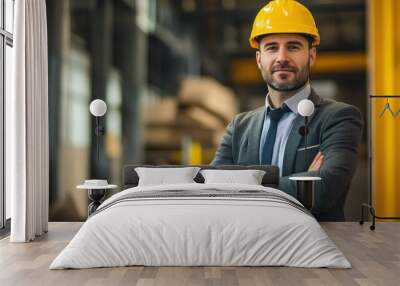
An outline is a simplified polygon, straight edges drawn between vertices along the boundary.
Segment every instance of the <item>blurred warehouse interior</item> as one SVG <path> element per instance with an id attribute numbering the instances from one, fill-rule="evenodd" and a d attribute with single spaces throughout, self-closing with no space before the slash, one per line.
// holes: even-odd
<path id="1" fill-rule="evenodd" d="M 123 164 L 206 164 L 211 161 L 226 126 L 234 115 L 263 105 L 267 89 L 256 66 L 254 50 L 248 46 L 248 39 L 255 13 L 268 1 L 224 0 L 47 0 L 49 52 L 50 168 L 50 220 L 81 220 L 86 218 L 87 194 L 74 189 L 76 185 L 89 178 L 105 178 L 115 184 L 120 184 Z M 353 104 L 366 114 L 367 98 L 367 6 L 365 0 L 302 0 L 315 17 L 321 36 L 321 44 L 318 50 L 317 63 L 312 71 L 312 85 L 321 96 Z M 360 150 L 359 165 L 346 204 L 346 219 L 351 220 L 358 218 L 359 204 L 367 200 L 367 151 L 365 131 Z M 109 108 L 103 122 L 107 131 L 100 145 L 101 149 L 99 163 L 96 158 L 94 119 L 89 112 L 89 103 L 96 98 L 105 100 Z"/>

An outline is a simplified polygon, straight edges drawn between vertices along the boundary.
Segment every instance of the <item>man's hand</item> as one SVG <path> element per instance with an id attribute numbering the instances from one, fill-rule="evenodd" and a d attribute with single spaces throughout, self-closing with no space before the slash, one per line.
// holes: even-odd
<path id="1" fill-rule="evenodd" d="M 317 155 L 315 157 L 308 170 L 309 171 L 318 171 L 322 165 L 324 156 L 323 155 L 321 151 L 319 151 Z"/>

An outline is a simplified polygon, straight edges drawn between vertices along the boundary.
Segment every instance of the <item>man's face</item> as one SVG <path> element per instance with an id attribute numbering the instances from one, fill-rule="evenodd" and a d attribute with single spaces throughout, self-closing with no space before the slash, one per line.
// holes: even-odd
<path id="1" fill-rule="evenodd" d="M 300 35 L 292 34 L 274 34 L 263 37 L 260 43 L 260 49 L 256 53 L 257 64 L 261 72 L 263 78 L 270 88 L 272 88 L 278 91 L 285 92 L 296 90 L 302 87 L 308 81 L 310 68 L 314 63 L 316 56 L 316 51 L 315 47 L 310 49 L 309 44 L 306 38 Z"/>

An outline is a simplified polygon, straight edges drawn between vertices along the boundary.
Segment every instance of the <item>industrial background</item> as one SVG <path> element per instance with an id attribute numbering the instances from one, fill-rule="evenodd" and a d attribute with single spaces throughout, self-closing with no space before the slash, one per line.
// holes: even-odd
<path id="1" fill-rule="evenodd" d="M 152 164 L 206 164 L 211 161 L 227 124 L 236 113 L 263 106 L 267 89 L 255 64 L 255 52 L 247 44 L 255 14 L 269 1 L 224 0 L 47 0 L 49 52 L 50 168 L 50 220 L 82 220 L 86 218 L 87 194 L 76 190 L 76 185 L 89 178 L 107 178 L 109 182 L 120 184 L 123 164 L 141 163 Z M 395 118 L 387 116 L 378 117 L 386 101 L 378 100 L 373 102 L 371 122 L 368 118 L 369 94 L 400 94 L 400 86 L 396 78 L 400 73 L 399 55 L 400 39 L 398 28 L 400 24 L 394 14 L 400 10 L 398 0 L 302 0 L 314 15 L 321 37 L 316 64 L 311 73 L 311 84 L 321 96 L 349 103 L 358 107 L 364 115 L 365 128 L 359 152 L 359 164 L 346 204 L 346 220 L 358 220 L 360 203 L 368 201 L 368 134 L 372 139 L 374 164 L 372 184 L 378 213 L 382 215 L 400 215 L 398 184 L 395 180 L 398 154 L 396 149 Z M 94 119 L 89 112 L 89 104 L 95 97 L 107 101 L 108 110 L 102 122 L 107 130 L 100 145 L 100 159 L 96 158 Z M 393 106 L 399 108 L 393 99 Z"/>

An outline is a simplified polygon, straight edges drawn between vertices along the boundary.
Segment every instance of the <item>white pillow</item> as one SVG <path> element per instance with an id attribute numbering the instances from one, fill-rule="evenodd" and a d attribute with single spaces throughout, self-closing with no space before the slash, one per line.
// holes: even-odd
<path id="1" fill-rule="evenodd" d="M 136 167 L 135 170 L 137 172 L 139 179 L 138 186 L 156 185 L 173 184 L 195 183 L 194 179 L 201 168 L 197 167 L 181 167 L 159 168 Z"/>
<path id="2" fill-rule="evenodd" d="M 209 169 L 200 171 L 205 180 L 205 184 L 210 183 L 229 183 L 244 184 L 257 185 L 261 185 L 263 177 L 266 172 L 262 170 L 224 170 Z"/>

